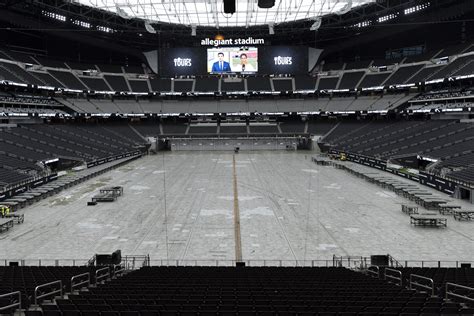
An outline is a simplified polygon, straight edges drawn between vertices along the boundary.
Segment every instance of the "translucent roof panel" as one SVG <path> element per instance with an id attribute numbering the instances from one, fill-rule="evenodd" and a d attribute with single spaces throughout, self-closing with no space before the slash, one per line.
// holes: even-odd
<path id="1" fill-rule="evenodd" d="M 262 9 L 258 7 L 257 0 L 236 0 L 236 11 L 233 15 L 223 13 L 223 0 L 97 0 L 75 0 L 74 2 L 114 12 L 123 17 L 139 18 L 153 22 L 160 22 L 201 26 L 229 27 L 238 26 L 246 27 L 267 24 L 275 24 L 313 18 L 332 13 L 343 13 L 351 8 L 375 1 L 376 0 L 275 0 L 275 5 L 269 9 Z"/>

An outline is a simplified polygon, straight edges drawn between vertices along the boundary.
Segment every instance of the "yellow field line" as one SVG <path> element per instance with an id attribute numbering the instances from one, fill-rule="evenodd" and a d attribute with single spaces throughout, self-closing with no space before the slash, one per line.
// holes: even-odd
<path id="1" fill-rule="evenodd" d="M 235 155 L 233 155 L 233 181 L 234 203 L 234 221 L 235 243 L 235 261 L 242 261 L 242 252 L 241 237 L 240 218 L 240 214 L 238 198 L 237 180 L 236 167 Z"/>

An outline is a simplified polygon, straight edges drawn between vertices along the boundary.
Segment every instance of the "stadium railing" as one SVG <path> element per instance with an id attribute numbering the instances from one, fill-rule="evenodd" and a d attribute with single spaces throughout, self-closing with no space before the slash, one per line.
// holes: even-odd
<path id="1" fill-rule="evenodd" d="M 358 268 L 362 267 L 365 268 L 370 266 L 370 257 L 358 257 L 354 256 L 350 261 L 346 259 L 341 261 L 332 259 L 299 260 L 257 259 L 253 259 L 238 261 L 230 259 L 228 260 L 215 260 L 211 259 L 207 260 L 203 259 L 199 260 L 163 259 L 149 259 L 144 255 L 142 256 L 122 256 L 122 262 L 126 269 L 135 269 L 144 266 L 235 266 L 237 262 L 243 262 L 246 266 L 261 267 L 330 267 L 338 266 L 339 267 Z M 87 266 L 89 259 L 0 259 L 0 266 L 8 266 L 12 262 L 17 262 L 19 266 Z M 389 261 L 389 267 L 395 268 L 406 267 L 419 267 L 448 268 L 446 267 L 459 268 L 463 264 L 470 264 L 474 267 L 474 261 L 466 260 L 398 260 L 396 265 L 393 261 Z"/>

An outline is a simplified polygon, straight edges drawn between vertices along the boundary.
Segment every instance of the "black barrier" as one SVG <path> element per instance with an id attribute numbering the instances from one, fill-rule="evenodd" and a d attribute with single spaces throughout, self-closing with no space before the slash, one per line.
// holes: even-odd
<path id="1" fill-rule="evenodd" d="M 125 153 L 127 154 L 122 154 L 110 157 L 98 159 L 99 160 L 92 161 L 87 163 L 87 168 L 89 168 L 97 166 L 102 164 L 120 159 L 129 157 L 133 156 L 137 156 L 141 154 L 141 151 L 134 151 L 136 152 Z"/>
<path id="2" fill-rule="evenodd" d="M 58 175 L 55 173 L 46 177 L 39 179 L 34 180 L 30 182 L 4 192 L 0 194 L 0 202 L 8 199 L 18 194 L 23 193 L 31 189 L 47 183 L 57 179 Z"/>
<path id="3" fill-rule="evenodd" d="M 386 171 L 411 180 L 430 187 L 447 194 L 453 194 L 456 187 L 456 183 L 452 181 L 433 175 L 427 173 L 422 171 L 419 172 L 419 175 L 413 175 L 401 172 L 395 169 L 387 168 L 385 161 L 380 160 L 373 158 L 355 154 L 351 153 L 346 153 L 346 158 L 347 160 L 375 168 L 381 170 Z M 338 155 L 344 152 L 343 151 L 332 149 L 328 153 Z"/>
<path id="4" fill-rule="evenodd" d="M 419 177 L 420 177 L 419 182 L 422 184 L 426 185 L 435 189 L 442 192 L 449 194 L 453 194 L 455 190 L 457 184 L 451 181 L 434 175 L 431 175 L 425 172 L 420 172 Z"/>

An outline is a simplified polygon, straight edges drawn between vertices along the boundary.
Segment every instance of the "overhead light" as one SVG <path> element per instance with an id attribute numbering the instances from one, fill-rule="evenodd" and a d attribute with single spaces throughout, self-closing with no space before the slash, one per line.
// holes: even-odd
<path id="1" fill-rule="evenodd" d="M 310 29 L 311 31 L 315 31 L 319 29 L 322 23 L 322 21 L 321 17 L 316 17 L 314 22 L 311 26 Z"/>
<path id="2" fill-rule="evenodd" d="M 426 3 L 414 6 L 415 7 L 411 7 L 404 10 L 404 14 L 407 15 L 417 12 L 421 10 L 423 10 L 429 7 L 430 6 L 430 2 L 426 2 Z"/>
<path id="3" fill-rule="evenodd" d="M 275 34 L 274 29 L 274 23 L 272 22 L 268 24 L 269 32 L 270 35 L 274 35 Z"/>
<path id="4" fill-rule="evenodd" d="M 145 28 L 149 33 L 156 34 L 156 31 L 150 23 L 151 22 L 145 21 Z"/>
<path id="5" fill-rule="evenodd" d="M 51 12 L 42 10 L 42 14 L 45 16 L 54 19 L 64 22 L 66 21 L 66 16 Z"/>
<path id="6" fill-rule="evenodd" d="M 377 21 L 380 23 L 388 21 L 394 19 L 398 17 L 398 13 L 391 13 L 393 14 L 386 15 L 378 18 Z"/>

